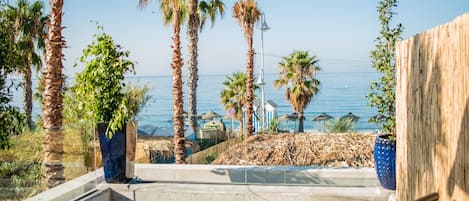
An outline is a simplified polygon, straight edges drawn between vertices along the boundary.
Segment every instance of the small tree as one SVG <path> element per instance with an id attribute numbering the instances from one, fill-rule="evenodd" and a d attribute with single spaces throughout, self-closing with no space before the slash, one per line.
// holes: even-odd
<path id="1" fill-rule="evenodd" d="M 120 45 L 115 43 L 111 36 L 103 32 L 104 33 L 95 34 L 93 42 L 83 50 L 83 56 L 81 56 L 80 61 L 85 64 L 85 70 L 76 76 L 76 83 L 75 92 L 78 97 L 83 97 L 78 106 L 85 111 L 89 118 L 94 120 L 94 123 L 103 122 L 109 122 L 106 134 L 108 138 L 111 138 L 114 132 L 122 128 L 126 121 L 130 119 L 132 115 L 128 107 L 128 100 L 123 92 L 124 84 L 124 75 L 129 72 L 134 72 L 134 63 L 128 59 L 130 53 L 124 50 Z M 102 30 L 102 27 L 97 28 Z"/>
<path id="2" fill-rule="evenodd" d="M 393 28 L 391 27 L 392 17 L 396 14 L 391 10 L 397 6 L 398 0 L 383 0 L 378 3 L 377 10 L 379 14 L 379 19 L 381 23 L 381 28 L 380 35 L 375 39 L 376 43 L 375 50 L 371 51 L 371 57 L 373 66 L 381 75 L 379 81 L 372 81 L 370 88 L 372 92 L 368 94 L 367 99 L 368 98 L 372 107 L 376 107 L 378 109 L 378 113 L 384 117 L 378 120 L 382 123 L 382 131 L 390 134 L 395 137 L 395 130 L 396 126 L 395 121 L 395 88 L 396 84 L 395 77 L 395 47 L 397 42 L 402 34 L 403 28 L 400 23 Z"/>

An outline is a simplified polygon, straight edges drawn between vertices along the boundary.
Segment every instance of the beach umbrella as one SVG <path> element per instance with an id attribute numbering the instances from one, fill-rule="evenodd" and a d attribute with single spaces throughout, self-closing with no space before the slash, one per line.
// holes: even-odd
<path id="1" fill-rule="evenodd" d="M 289 127 L 288 123 L 289 119 L 290 119 L 288 114 L 285 114 L 281 116 L 280 115 L 279 120 L 283 120 L 281 121 L 285 120 L 286 122 L 287 130 Z"/>
<path id="2" fill-rule="evenodd" d="M 295 133 L 297 129 L 297 124 L 298 114 L 295 112 L 291 113 L 293 114 L 288 115 L 287 119 L 288 118 L 290 120 L 295 122 Z"/>
<path id="3" fill-rule="evenodd" d="M 313 118 L 312 121 L 322 121 L 323 123 L 323 131 L 325 128 L 325 122 L 328 120 L 333 119 L 333 117 L 325 113 L 322 113 L 318 115 Z"/>
<path id="4" fill-rule="evenodd" d="M 348 114 L 341 117 L 340 120 L 346 119 L 350 119 L 352 122 L 356 122 L 361 118 L 355 115 L 350 112 Z"/>
<path id="5" fill-rule="evenodd" d="M 333 117 L 325 113 L 322 113 L 318 115 L 313 118 L 312 121 L 326 121 L 332 119 L 333 119 Z"/>
<path id="6" fill-rule="evenodd" d="M 209 112 L 203 115 L 202 114 L 202 119 L 207 120 L 212 120 L 214 118 L 218 118 L 222 116 L 217 113 L 213 111 L 209 111 Z"/>

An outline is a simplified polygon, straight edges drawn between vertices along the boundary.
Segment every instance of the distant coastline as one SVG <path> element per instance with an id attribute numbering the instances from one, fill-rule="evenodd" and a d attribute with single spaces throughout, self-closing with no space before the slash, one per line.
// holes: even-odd
<path id="1" fill-rule="evenodd" d="M 378 73 L 374 72 L 320 72 L 317 77 L 321 82 L 321 86 L 318 95 L 313 98 L 313 100 L 305 112 L 306 119 L 305 124 L 305 129 L 311 131 L 317 131 L 321 122 L 313 122 L 311 119 L 316 115 L 324 112 L 336 118 L 351 112 L 360 117 L 356 127 L 357 131 L 362 132 L 376 131 L 378 125 L 368 123 L 368 119 L 372 116 L 376 115 L 375 109 L 369 107 L 369 102 L 365 97 L 369 92 L 370 81 L 378 79 Z M 134 84 L 142 85 L 147 84 L 150 88 L 150 94 L 152 98 L 139 116 L 139 125 L 152 125 L 158 127 L 172 127 L 170 120 L 172 116 L 171 81 L 172 76 L 165 76 L 130 76 L 125 79 Z M 198 113 L 201 114 L 212 110 L 223 115 L 226 113 L 220 102 L 219 95 L 222 88 L 222 83 L 225 79 L 225 75 L 217 75 L 201 75 L 199 80 L 198 97 Z M 274 79 L 276 79 L 277 74 L 266 74 L 265 79 L 267 83 L 266 88 L 266 99 L 271 99 L 279 105 L 278 111 L 278 116 L 293 112 L 289 103 L 285 101 L 284 95 L 285 89 L 275 89 L 272 85 Z M 22 108 L 22 93 L 20 88 L 19 91 L 14 92 L 13 104 L 18 107 Z M 34 116 L 41 114 L 40 108 L 37 102 L 34 102 L 33 109 Z M 290 128 L 294 127 L 294 122 L 287 122 Z M 281 126 L 286 127 L 287 121 L 282 121 Z M 37 82 L 33 79 L 33 86 L 35 90 Z M 68 78 L 67 82 L 71 82 L 74 78 Z M 230 121 L 231 120 L 225 120 L 229 127 Z M 185 96 L 185 105 L 187 100 Z"/>

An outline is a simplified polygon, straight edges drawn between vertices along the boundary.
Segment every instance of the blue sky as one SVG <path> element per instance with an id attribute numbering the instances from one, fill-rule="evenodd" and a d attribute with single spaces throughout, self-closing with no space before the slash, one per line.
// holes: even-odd
<path id="1" fill-rule="evenodd" d="M 292 0 L 288 1 L 272 0 L 259 0 L 258 5 L 265 12 L 267 21 L 271 29 L 264 33 L 265 63 L 265 73 L 276 73 L 278 69 L 277 64 L 282 56 L 286 56 L 294 50 L 307 50 L 319 57 L 321 66 L 325 72 L 356 72 L 373 71 L 368 54 L 374 47 L 374 41 L 379 31 L 376 9 L 377 0 Z M 90 43 L 92 36 L 97 30 L 91 20 L 99 21 L 105 31 L 113 36 L 115 40 L 131 52 L 131 59 L 137 62 L 136 71 L 138 76 L 159 75 L 170 75 L 171 45 L 172 28 L 163 25 L 160 12 L 155 1 L 142 11 L 137 8 L 137 0 L 65 0 L 63 22 L 65 28 L 63 33 L 69 47 L 64 49 L 65 59 L 65 73 L 72 76 L 81 69 L 72 67 L 78 59 L 86 45 Z M 200 35 L 199 48 L 199 62 L 200 74 L 230 74 L 235 71 L 245 70 L 247 46 L 241 29 L 232 17 L 232 7 L 235 0 L 225 0 L 226 10 L 223 20 L 218 19 L 212 30 L 208 25 Z M 417 33 L 447 22 L 464 13 L 469 12 L 469 0 L 402 0 L 396 10 L 397 15 L 393 22 L 401 22 L 405 28 L 403 37 L 407 38 Z M 260 52 L 260 32 L 256 28 L 254 44 L 256 51 Z M 187 59 L 185 32 L 185 28 L 182 33 L 184 59 Z M 260 58 L 256 56 L 256 73 L 260 63 Z M 46 12 L 50 12 L 47 4 Z"/>

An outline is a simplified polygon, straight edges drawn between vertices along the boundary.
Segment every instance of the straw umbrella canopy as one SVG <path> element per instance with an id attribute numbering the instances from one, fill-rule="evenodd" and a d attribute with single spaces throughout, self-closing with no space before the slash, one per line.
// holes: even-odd
<path id="1" fill-rule="evenodd" d="M 322 121 L 323 123 L 323 130 L 325 127 L 325 123 L 328 119 L 329 120 L 334 118 L 332 116 L 325 113 L 322 113 L 318 115 L 313 118 L 312 121 Z"/>
<path id="2" fill-rule="evenodd" d="M 345 119 L 349 119 L 353 122 L 356 122 L 361 118 L 355 115 L 350 112 L 348 114 L 343 116 L 340 118 L 341 120 Z"/>
<path id="3" fill-rule="evenodd" d="M 298 114 L 294 112 L 295 113 L 290 114 L 286 114 L 279 117 L 280 120 L 286 120 L 287 124 L 287 129 L 288 127 L 288 121 L 295 121 L 295 130 L 297 126 L 296 125 L 296 121 L 298 118 Z"/>
<path id="4" fill-rule="evenodd" d="M 332 116 L 325 113 L 322 113 L 318 115 L 313 118 L 312 121 L 326 121 L 330 119 L 334 119 L 333 118 Z"/>
<path id="5" fill-rule="evenodd" d="M 281 116 L 280 115 L 279 120 L 283 120 L 281 121 L 285 120 L 286 122 L 287 130 L 289 126 L 288 123 L 289 120 L 292 120 L 289 114 L 285 114 Z"/>
<path id="6" fill-rule="evenodd" d="M 202 114 L 202 119 L 207 120 L 212 120 L 213 118 L 217 118 L 221 117 L 221 115 L 213 111 L 209 111 L 209 112 L 203 115 Z"/>

